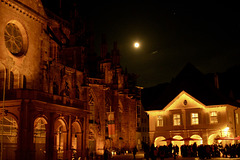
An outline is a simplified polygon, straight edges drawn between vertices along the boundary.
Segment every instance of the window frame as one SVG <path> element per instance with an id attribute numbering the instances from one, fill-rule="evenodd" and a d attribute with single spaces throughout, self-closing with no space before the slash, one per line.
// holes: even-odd
<path id="1" fill-rule="evenodd" d="M 191 125 L 199 125 L 199 113 L 193 112 L 195 113 L 191 113 Z M 198 116 L 193 116 L 196 115 Z M 195 120 L 196 120 L 196 121 L 195 122 Z"/>
<path id="2" fill-rule="evenodd" d="M 210 124 L 217 124 L 218 122 L 218 112 L 216 111 L 211 111 L 210 114 Z M 216 115 L 212 115 L 212 113 L 216 113 Z"/>
<path id="3" fill-rule="evenodd" d="M 174 114 L 173 115 L 173 126 L 180 126 L 181 124 L 181 114 L 177 113 L 176 113 Z M 175 116 L 176 116 L 176 117 L 175 118 Z M 179 117 L 178 118 L 178 116 L 179 116 Z M 176 123 L 175 124 L 175 122 L 176 122 Z"/>
<path id="4" fill-rule="evenodd" d="M 157 118 L 157 127 L 163 127 L 164 126 L 164 122 L 163 117 L 162 115 L 158 115 Z M 160 122 L 161 122 L 161 123 L 160 124 Z"/>

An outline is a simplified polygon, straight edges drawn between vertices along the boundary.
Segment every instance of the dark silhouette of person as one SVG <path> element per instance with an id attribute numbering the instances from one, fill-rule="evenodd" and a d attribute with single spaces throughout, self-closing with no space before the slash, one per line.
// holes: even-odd
<path id="1" fill-rule="evenodd" d="M 108 160 L 108 151 L 105 147 L 104 152 L 104 160 Z"/>
<path id="2" fill-rule="evenodd" d="M 137 151 L 136 145 L 133 150 L 133 155 L 135 160 L 136 157 L 135 157 L 138 150 Z"/>

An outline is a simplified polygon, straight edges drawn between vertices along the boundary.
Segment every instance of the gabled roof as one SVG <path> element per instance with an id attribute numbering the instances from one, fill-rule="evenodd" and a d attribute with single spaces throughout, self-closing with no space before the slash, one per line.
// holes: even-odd
<path id="1" fill-rule="evenodd" d="M 239 103 L 236 102 L 232 100 L 225 96 L 208 81 L 205 77 L 196 67 L 189 63 L 187 64 L 186 64 L 182 71 L 177 75 L 175 79 L 173 79 L 171 83 L 168 85 L 162 90 L 157 93 L 155 89 L 155 94 L 159 95 L 154 100 L 143 103 L 145 110 L 158 110 L 162 109 L 170 103 L 177 95 L 183 91 L 184 91 L 191 95 L 201 102 L 205 105 L 209 105 L 228 104 L 235 106 L 240 106 Z M 142 97 L 142 99 L 147 99 L 144 97 Z"/>
<path id="2" fill-rule="evenodd" d="M 170 103 L 166 105 L 167 106 L 163 108 L 164 111 L 168 110 L 177 109 L 182 109 L 182 106 L 184 105 L 185 107 L 183 108 L 205 108 L 206 106 L 198 100 L 186 92 L 184 91 L 183 91 L 177 95 Z M 184 102 L 185 100 L 186 102 L 186 104 L 183 104 Z"/>

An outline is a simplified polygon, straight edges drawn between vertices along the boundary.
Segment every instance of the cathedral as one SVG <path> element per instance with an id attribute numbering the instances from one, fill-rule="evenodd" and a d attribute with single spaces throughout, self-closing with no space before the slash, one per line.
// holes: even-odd
<path id="1" fill-rule="evenodd" d="M 123 149 L 128 150 L 132 149 L 136 144 L 136 107 L 141 104 L 140 99 L 141 88 L 136 87 L 136 80 L 135 76 L 122 69 L 120 62 L 120 54 L 116 41 L 113 45 L 111 52 L 108 52 L 108 48 L 105 37 L 103 35 L 100 56 L 97 56 L 93 48 L 93 36 L 87 24 L 75 14 L 71 20 L 66 20 L 46 9 L 40 0 L 0 0 L 0 7 L 0 106 L 0 119 L 1 123 L 0 132 L 1 159 L 16 160 L 20 159 L 29 160 L 41 160 L 72 159 L 72 157 L 86 159 L 102 155 L 105 148 L 110 149 L 119 150 Z"/>

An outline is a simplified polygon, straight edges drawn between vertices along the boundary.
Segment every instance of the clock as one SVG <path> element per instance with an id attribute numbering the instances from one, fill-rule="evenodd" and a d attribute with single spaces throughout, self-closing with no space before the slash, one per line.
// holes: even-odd
<path id="1" fill-rule="evenodd" d="M 18 23 L 13 23 L 11 22 L 7 24 L 4 31 L 4 35 L 5 43 L 6 47 L 12 55 L 19 57 L 25 54 L 27 50 L 27 38 L 26 33 L 23 27 Z"/>

